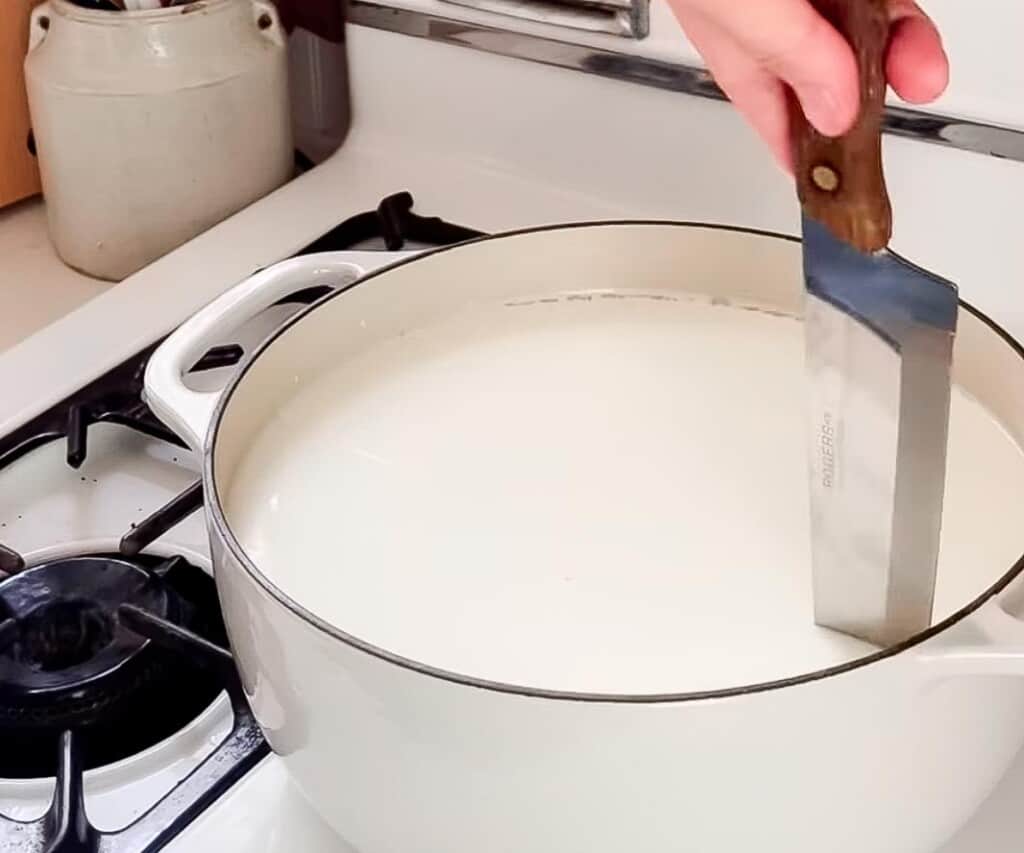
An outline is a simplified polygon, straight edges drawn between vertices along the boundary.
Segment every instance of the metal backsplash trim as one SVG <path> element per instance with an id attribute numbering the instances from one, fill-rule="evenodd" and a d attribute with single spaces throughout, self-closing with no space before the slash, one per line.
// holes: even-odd
<path id="1" fill-rule="evenodd" d="M 618 80 L 715 100 L 727 100 L 708 72 L 700 68 L 469 22 L 459 21 L 420 11 L 396 8 L 365 0 L 351 0 L 348 9 L 348 22 L 355 24 L 562 68 L 580 71 Z M 890 134 L 998 158 L 1024 162 L 1024 131 L 975 122 L 899 107 L 889 107 L 886 112 L 885 131 Z"/>
<path id="2" fill-rule="evenodd" d="M 558 25 L 574 30 L 609 33 L 621 38 L 642 39 L 649 35 L 649 0 L 443 0 L 445 2 L 482 11 L 541 23 Z"/>

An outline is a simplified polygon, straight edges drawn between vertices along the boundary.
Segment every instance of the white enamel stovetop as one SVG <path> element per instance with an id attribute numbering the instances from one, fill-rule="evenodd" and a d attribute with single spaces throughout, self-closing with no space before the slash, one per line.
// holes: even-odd
<path id="1" fill-rule="evenodd" d="M 726 105 L 359 27 L 348 31 L 354 125 L 341 151 L 321 166 L 0 354 L 0 433 L 5 433 L 159 337 L 220 292 L 265 264 L 284 258 L 340 221 L 398 190 L 412 191 L 418 212 L 488 231 L 550 222 L 625 217 L 698 220 L 793 232 L 798 222 L 792 187 Z M 896 250 L 958 281 L 966 298 L 1024 338 L 1024 254 L 1015 202 L 1024 195 L 1024 165 L 903 140 L 888 140 L 886 154 L 897 219 Z M 151 509 L 195 478 L 195 462 L 110 426 L 91 433 L 88 466 L 69 481 L 58 452 L 32 456 L 0 476 L 0 538 L 21 549 L 72 537 L 111 541 L 124 532 L 123 502 Z M 173 852 L 339 853 L 345 849 L 299 799 L 275 759 L 270 757 L 167 848 Z M 135 761 L 90 775 L 88 803 L 96 823 L 110 828 L 136 814 L 200 758 L 226 728 L 225 708 L 214 708 L 189 731 Z M 1024 763 L 1021 758 L 970 825 L 943 853 L 1011 853 L 1024 841 Z M 48 796 L 47 785 L 0 785 L 0 810 L 26 818 L 39 812 Z M 2 281 L 0 308 L 10 318 L 35 298 L 32 280 Z M 192 519 L 160 544 L 202 555 L 205 548 L 200 520 Z"/>

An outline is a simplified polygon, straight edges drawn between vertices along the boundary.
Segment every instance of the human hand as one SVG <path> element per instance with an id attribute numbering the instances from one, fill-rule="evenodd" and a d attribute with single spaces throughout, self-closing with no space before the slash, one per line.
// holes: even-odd
<path id="1" fill-rule="evenodd" d="M 718 84 L 773 151 L 782 165 L 792 172 L 786 87 L 793 89 L 809 121 L 822 135 L 839 136 L 851 128 L 859 112 L 859 83 L 855 57 L 846 40 L 805 0 L 668 0 L 689 39 L 700 52 Z M 941 38 L 933 23 L 913 0 L 887 0 L 892 27 L 886 62 L 887 79 L 901 98 L 912 103 L 927 103 L 937 98 L 947 87 L 949 69 Z"/>

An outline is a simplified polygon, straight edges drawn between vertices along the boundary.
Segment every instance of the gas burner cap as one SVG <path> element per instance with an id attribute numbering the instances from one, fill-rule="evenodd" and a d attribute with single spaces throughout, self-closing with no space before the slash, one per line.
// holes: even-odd
<path id="1" fill-rule="evenodd" d="M 101 679 L 115 678 L 150 642 L 121 625 L 117 608 L 130 603 L 162 618 L 176 618 L 174 603 L 159 575 L 147 567 L 114 557 L 83 556 L 49 562 L 28 569 L 0 583 L 0 622 L 13 619 L 14 625 L 7 628 L 0 652 L 0 681 L 8 691 L 35 695 L 48 694 L 55 699 L 62 695 L 78 694 Z"/>
<path id="2" fill-rule="evenodd" d="M 145 554 L 130 558 L 115 554 L 81 554 L 36 564 L 0 581 L 0 778 L 51 777 L 61 737 L 73 731 L 85 770 L 112 763 L 149 748 L 186 726 L 225 689 L 221 674 L 198 667 L 192 655 L 170 644 L 157 642 L 128 627 L 140 613 L 188 631 L 221 647 L 228 645 L 213 581 L 203 570 L 182 557 L 161 558 Z"/>

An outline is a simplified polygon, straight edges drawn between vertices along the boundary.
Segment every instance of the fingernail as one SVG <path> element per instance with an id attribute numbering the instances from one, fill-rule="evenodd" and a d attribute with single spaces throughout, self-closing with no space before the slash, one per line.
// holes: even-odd
<path id="1" fill-rule="evenodd" d="M 801 101 L 807 118 L 820 133 L 827 135 L 838 135 L 842 133 L 844 128 L 840 113 L 838 100 L 831 90 L 823 87 L 814 87 L 803 91 Z"/>

